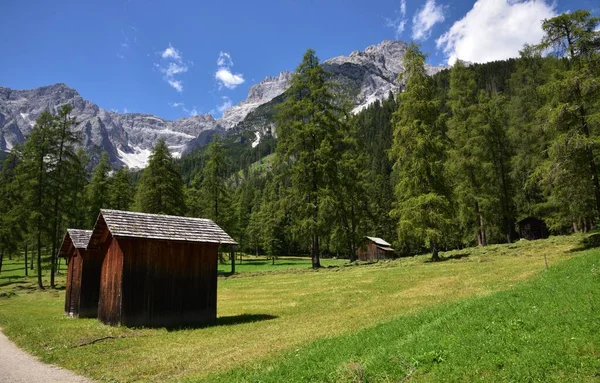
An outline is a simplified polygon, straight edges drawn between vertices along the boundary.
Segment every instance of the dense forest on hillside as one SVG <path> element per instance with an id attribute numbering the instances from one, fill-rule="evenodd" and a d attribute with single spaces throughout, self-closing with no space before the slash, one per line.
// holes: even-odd
<path id="1" fill-rule="evenodd" d="M 600 112 L 600 22 L 586 11 L 575 11 L 543 22 L 545 37 L 539 45 L 524 47 L 518 59 L 471 65 L 458 61 L 452 68 L 428 77 L 424 69 L 425 55 L 412 43 L 404 56 L 403 91 L 376 102 L 354 116 L 344 99 L 333 91 L 314 51 L 307 50 L 281 103 L 275 109 L 273 124 L 275 135 L 267 135 L 253 148 L 254 132 L 240 128 L 175 161 L 162 141 L 156 145 L 148 167 L 139 174 L 110 168 L 106 155 L 89 175 L 85 153 L 75 150 L 78 138 L 68 129 L 76 123 L 69 118 L 69 106 L 65 106 L 58 115 L 42 114 L 24 146 L 16 148 L 5 158 L 0 176 L 0 258 L 27 246 L 36 250 L 38 265 L 44 250 L 54 255 L 65 227 L 92 228 L 100 208 L 129 209 L 153 213 L 189 215 L 212 218 L 238 241 L 242 251 L 273 256 L 310 253 L 317 268 L 320 256 L 356 257 L 356 250 L 365 235 L 381 237 L 393 243 L 399 254 L 407 255 L 431 251 L 435 260 L 438 250 L 517 241 L 516 222 L 529 216 L 543 219 L 553 233 L 584 232 L 596 226 L 600 213 L 600 185 L 598 179 Z"/>

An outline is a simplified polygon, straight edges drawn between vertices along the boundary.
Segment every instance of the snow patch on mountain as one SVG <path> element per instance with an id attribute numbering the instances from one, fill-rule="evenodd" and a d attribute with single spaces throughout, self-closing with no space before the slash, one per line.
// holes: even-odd
<path id="1" fill-rule="evenodd" d="M 148 163 L 151 153 L 151 149 L 143 149 L 139 147 L 132 147 L 133 153 L 129 153 L 124 151 L 119 148 L 117 150 L 119 160 L 129 168 L 133 169 L 136 168 L 140 169 L 146 167 Z"/>

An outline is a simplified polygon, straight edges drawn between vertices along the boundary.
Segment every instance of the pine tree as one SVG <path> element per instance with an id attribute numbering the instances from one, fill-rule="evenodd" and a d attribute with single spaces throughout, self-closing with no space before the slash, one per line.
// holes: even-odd
<path id="1" fill-rule="evenodd" d="M 143 171 L 137 188 L 137 192 L 135 198 L 135 208 L 137 211 L 156 214 L 178 215 L 182 215 L 186 212 L 186 208 L 184 194 L 184 184 L 168 148 L 163 140 L 159 140 L 154 148 L 149 160 L 149 164 Z"/>
<path id="2" fill-rule="evenodd" d="M 205 217 L 211 219 L 226 230 L 230 230 L 232 222 L 231 217 L 232 213 L 231 204 L 231 198 L 227 182 L 227 178 L 229 167 L 229 160 L 222 142 L 217 134 L 207 148 L 205 162 L 202 172 L 202 180 L 200 186 L 200 194 L 204 204 Z"/>
<path id="3" fill-rule="evenodd" d="M 467 242 L 469 242 L 470 232 L 474 232 L 478 245 L 487 245 L 487 222 L 492 216 L 491 212 L 497 203 L 491 190 L 492 184 L 493 165 L 487 156 L 486 135 L 482 126 L 482 121 L 478 120 L 477 88 L 473 71 L 467 68 L 459 59 L 450 71 L 450 86 L 448 99 L 451 115 L 447 122 L 448 134 L 451 144 L 448 154 L 449 158 L 447 164 L 450 177 L 453 181 L 454 194 L 459 207 L 459 219 L 467 234 Z"/>
<path id="4" fill-rule="evenodd" d="M 600 109 L 600 34 L 597 29 L 600 22 L 600 18 L 591 16 L 589 11 L 580 10 L 545 20 L 542 25 L 545 35 L 538 49 L 549 50 L 558 57 L 562 57 L 561 65 L 556 67 L 549 82 L 541 88 L 549 100 L 542 112 L 546 115 L 547 126 L 554 133 L 548 149 L 548 159 L 541 169 L 542 179 L 550 198 L 559 208 L 560 213 L 555 222 L 555 226 L 561 226 L 571 220 L 577 228 L 577 221 L 587 222 L 600 217 L 600 184 L 596 156 L 598 144 L 597 139 L 600 123 L 598 116 Z"/>
<path id="5" fill-rule="evenodd" d="M 26 227 L 23 219 L 22 198 L 17 181 L 16 172 L 18 157 L 15 151 L 12 151 L 4 161 L 0 173 L 0 272 L 1 272 L 4 255 L 14 253 L 23 239 Z"/>
<path id="6" fill-rule="evenodd" d="M 107 208 L 109 199 L 109 174 L 111 170 L 107 152 L 103 152 L 99 162 L 94 169 L 92 175 L 89 185 L 88 184 L 86 192 L 88 207 L 88 226 L 92 227 L 95 223 L 102 208 Z"/>
<path id="7" fill-rule="evenodd" d="M 285 100 L 278 109 L 276 121 L 276 129 L 279 141 L 276 151 L 276 162 L 284 164 L 285 176 L 289 178 L 290 185 L 288 198 L 294 205 L 297 222 L 311 240 L 311 255 L 313 268 L 320 268 L 320 259 L 319 238 L 324 230 L 325 223 L 320 211 L 322 202 L 331 197 L 336 181 L 337 166 L 340 156 L 337 147 L 342 135 L 340 127 L 346 111 L 337 104 L 326 80 L 326 75 L 313 50 L 309 49 L 305 54 L 293 77 Z"/>
<path id="8" fill-rule="evenodd" d="M 120 168 L 110 177 L 108 185 L 108 205 L 111 209 L 124 210 L 129 210 L 133 201 L 133 187 L 129 171 L 124 167 Z"/>
<path id="9" fill-rule="evenodd" d="M 400 241 L 413 241 L 422 247 L 424 245 L 431 249 L 433 260 L 439 260 L 438 251 L 445 241 L 444 236 L 451 219 L 451 207 L 448 190 L 444 176 L 445 142 L 443 127 L 440 120 L 438 103 L 434 97 L 435 91 L 432 79 L 427 74 L 424 67 L 425 56 L 413 42 L 408 48 L 403 59 L 405 70 L 403 77 L 406 82 L 405 91 L 399 95 L 400 105 L 394 116 L 394 139 L 391 151 L 394 169 L 397 175 L 397 183 L 395 188 L 396 200 L 391 215 L 397 219 L 398 237 Z"/>
<path id="10" fill-rule="evenodd" d="M 54 127 L 55 119 L 49 111 L 45 110 L 38 118 L 35 125 L 23 147 L 17 171 L 18 183 L 23 190 L 24 204 L 29 215 L 28 220 L 31 233 L 35 239 L 37 255 L 37 279 L 39 288 L 44 289 L 42 278 L 42 250 L 43 242 L 47 239 L 52 238 L 51 214 L 53 205 L 51 188 L 52 184 L 49 175 L 55 165 L 51 159 L 55 149 L 54 140 Z"/>

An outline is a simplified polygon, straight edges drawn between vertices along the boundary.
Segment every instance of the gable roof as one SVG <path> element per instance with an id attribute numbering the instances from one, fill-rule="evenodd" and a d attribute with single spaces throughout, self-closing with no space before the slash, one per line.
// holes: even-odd
<path id="1" fill-rule="evenodd" d="M 209 219 L 164 215 L 133 212 L 114 210 L 102 209 L 95 226 L 94 233 L 98 227 L 102 218 L 111 234 L 116 237 L 143 238 L 193 242 L 213 243 L 233 245 L 238 245 L 228 234 L 215 223 Z"/>
<path id="2" fill-rule="evenodd" d="M 376 237 L 371 237 L 367 236 L 366 238 L 378 245 L 381 246 L 389 248 L 391 248 L 391 244 L 384 240 L 380 238 Z"/>
<path id="3" fill-rule="evenodd" d="M 59 255 L 63 256 L 67 256 L 72 246 L 77 249 L 86 249 L 89 243 L 93 231 L 89 230 L 73 229 L 69 228 L 66 233 L 61 246 L 59 250 Z"/>

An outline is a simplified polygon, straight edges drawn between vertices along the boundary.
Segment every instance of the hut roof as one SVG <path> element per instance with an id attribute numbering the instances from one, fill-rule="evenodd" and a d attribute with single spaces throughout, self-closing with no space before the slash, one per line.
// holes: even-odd
<path id="1" fill-rule="evenodd" d="M 366 238 L 373 242 L 377 245 L 379 246 L 391 248 L 391 244 L 384 240 L 380 238 L 376 237 L 371 237 L 367 236 Z"/>
<path id="2" fill-rule="evenodd" d="M 72 246 L 77 249 L 86 249 L 90 240 L 92 234 L 91 230 L 72 229 L 68 228 L 59 251 L 59 256 L 67 256 Z"/>
<path id="3" fill-rule="evenodd" d="M 98 220 L 99 222 L 101 216 L 112 236 L 119 237 L 143 238 L 194 242 L 213 243 L 234 245 L 238 245 L 230 236 L 215 223 L 209 219 L 174 216 L 112 210 L 102 209 Z M 95 229 L 98 225 L 97 221 Z"/>

